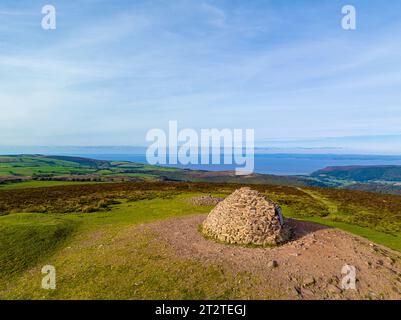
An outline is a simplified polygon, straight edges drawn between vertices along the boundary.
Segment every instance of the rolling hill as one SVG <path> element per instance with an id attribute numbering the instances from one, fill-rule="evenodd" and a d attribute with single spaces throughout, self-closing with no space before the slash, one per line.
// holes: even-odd
<path id="1" fill-rule="evenodd" d="M 32 155 L 13 155 L 11 156 L 0 156 L 0 188 L 14 188 L 48 186 L 55 186 L 68 184 L 97 183 L 101 182 L 176 181 L 196 182 L 262 184 L 302 187 L 306 186 L 328 188 L 337 188 L 395 194 L 401 194 L 401 166 L 360 166 L 328 167 L 317 171 L 308 176 L 283 176 L 257 173 L 246 176 L 237 176 L 233 171 L 212 171 L 194 170 L 166 167 L 154 166 L 126 161 L 112 161 L 98 160 L 80 157 Z"/>
<path id="2" fill-rule="evenodd" d="M 234 172 L 228 171 L 217 172 L 153 166 L 125 161 L 102 161 L 78 157 L 58 156 L 28 155 L 16 155 L 14 156 L 0 156 L 0 184 L 21 182 L 28 183 L 32 185 L 32 181 L 41 182 L 57 181 L 76 182 L 110 182 L 143 181 L 181 181 L 204 182 L 217 182 L 260 184 L 288 185 L 295 186 L 319 186 L 324 187 L 325 185 L 316 180 L 305 177 L 281 176 L 262 174 L 253 174 L 245 177 L 236 176 Z"/>
<path id="3" fill-rule="evenodd" d="M 0 157 L 0 175 L 4 178 L 0 191 L 0 299 L 250 299 L 322 299 L 374 299 L 378 297 L 396 298 L 400 296 L 399 286 L 401 221 L 401 196 L 340 189 L 311 187 L 306 184 L 320 182 L 319 177 L 285 177 L 266 175 L 254 175 L 247 177 L 237 177 L 231 172 L 196 171 L 157 167 L 127 162 L 99 161 L 85 158 L 20 155 Z M 278 248 L 249 248 L 213 243 L 200 235 L 197 227 L 214 206 L 193 203 L 190 199 L 208 196 L 225 197 L 242 186 L 249 186 L 279 204 L 287 221 L 296 231 L 293 241 Z M 345 262 L 350 262 L 358 268 L 360 290 L 353 295 L 332 285 L 339 282 L 337 276 Z M 57 290 L 45 291 L 41 288 L 42 268 L 45 264 L 57 268 Z M 272 260 L 279 261 L 278 267 L 272 269 L 265 266 Z M 331 182 L 345 181 L 332 178 Z"/>
<path id="4" fill-rule="evenodd" d="M 311 174 L 311 176 L 316 177 L 322 177 L 326 178 L 328 177 L 336 179 L 345 180 L 349 180 L 359 182 L 383 181 L 388 182 L 401 182 L 401 166 L 343 166 L 341 167 L 328 167 L 317 171 Z"/>

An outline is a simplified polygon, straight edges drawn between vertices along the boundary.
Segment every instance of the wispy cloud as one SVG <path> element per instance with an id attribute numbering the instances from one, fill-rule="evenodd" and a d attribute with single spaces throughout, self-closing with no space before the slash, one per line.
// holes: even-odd
<path id="1" fill-rule="evenodd" d="M 226 14 L 224 11 L 217 7 L 210 4 L 204 2 L 201 5 L 202 10 L 208 14 L 209 15 L 209 19 L 208 20 L 211 25 L 222 28 L 225 27 L 226 19 Z"/>
<path id="2" fill-rule="evenodd" d="M 317 2 L 304 0 L 283 6 L 277 2 L 252 0 L 246 2 L 220 1 L 138 1 L 129 4 L 125 1 L 97 1 L 57 2 L 58 28 L 53 33 L 40 29 L 40 2 L 27 2 L 25 11 L 8 0 L 0 4 L 0 15 L 7 15 L 6 22 L 0 29 L 0 105 L 6 112 L 0 113 L 2 143 L 35 144 L 143 144 L 146 131 L 151 128 L 165 126 L 168 120 L 177 119 L 183 127 L 211 127 L 256 128 L 257 138 L 324 137 L 367 135 L 391 135 L 399 132 L 401 95 L 398 91 L 401 84 L 401 54 L 399 14 L 401 5 L 361 1 L 356 3 L 360 18 L 357 31 L 349 33 L 340 28 L 342 1 Z M 380 3 L 380 13 L 374 10 Z M 398 141 L 394 148 L 401 149 Z M 375 19 L 363 20 L 371 15 Z"/>

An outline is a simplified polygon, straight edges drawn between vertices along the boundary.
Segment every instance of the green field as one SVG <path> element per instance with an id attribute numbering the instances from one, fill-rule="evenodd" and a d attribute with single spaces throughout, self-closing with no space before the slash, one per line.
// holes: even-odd
<path id="1" fill-rule="evenodd" d="M 245 177 L 236 176 L 229 172 L 212 172 L 180 169 L 176 168 L 156 166 L 125 161 L 103 161 L 85 158 L 61 156 L 23 155 L 18 155 L 14 156 L 0 156 L 0 184 L 6 184 L 24 182 L 27 180 L 42 181 L 61 181 L 104 181 L 108 182 L 135 181 L 174 181 L 213 182 L 266 184 L 304 186 L 306 185 L 319 186 L 320 184 L 318 180 L 314 178 L 291 177 L 257 174 Z"/>
<path id="2" fill-rule="evenodd" d="M 101 161 L 76 157 L 49 156 L 35 155 L 19 155 L 17 156 L 0 156 L 0 182 L 2 177 L 13 178 L 29 177 L 35 180 L 49 180 L 57 178 L 74 176 L 74 179 L 90 180 L 97 177 L 98 181 L 103 180 L 107 181 L 119 176 L 135 178 L 140 178 L 146 180 L 158 180 L 159 173 L 168 172 L 174 172 L 178 169 L 170 168 L 163 168 L 128 162 L 117 162 Z"/>
<path id="3" fill-rule="evenodd" d="M 50 187 L 57 186 L 74 185 L 78 185 L 96 183 L 100 183 L 98 182 L 92 182 L 88 181 L 84 182 L 74 181 L 26 181 L 28 182 L 11 183 L 0 185 L 0 189 L 18 189 L 31 188 Z"/>
<path id="4" fill-rule="evenodd" d="M 337 177 L 335 172 L 330 175 L 325 172 L 319 175 L 319 171 L 308 176 L 281 176 L 255 173 L 249 176 L 237 176 L 231 172 L 212 172 L 156 166 L 125 161 L 104 161 L 86 158 L 66 156 L 20 155 L 13 156 L 0 156 L 0 187 L 5 184 L 23 183 L 27 181 L 57 181 L 59 185 L 70 182 L 112 182 L 135 181 L 183 181 L 217 183 L 259 184 L 280 185 L 303 187 L 307 186 L 318 187 L 337 188 L 378 192 L 392 194 L 401 194 L 401 187 L 398 181 L 382 180 L 393 176 L 388 174 L 378 180 L 355 180 L 352 174 L 353 169 L 344 169 L 349 175 Z M 379 175 L 383 169 L 379 166 L 368 169 Z M 391 171 L 393 175 L 399 169 Z M 361 175 L 366 176 L 362 171 Z"/>
<path id="5" fill-rule="evenodd" d="M 233 299 L 255 297 L 249 286 L 256 279 L 246 274 L 234 275 L 219 266 L 205 267 L 198 262 L 177 258 L 173 258 L 169 248 L 163 243 L 155 243 L 153 234 L 136 234 L 133 230 L 133 226 L 143 223 L 190 214 L 206 213 L 211 207 L 198 207 L 189 204 L 184 200 L 188 195 L 166 200 L 157 199 L 140 201 L 133 203 L 122 203 L 109 212 L 95 213 L 90 215 L 78 214 L 67 215 L 47 214 L 16 214 L 0 217 L 1 243 L 0 265 L 2 266 L 0 274 L 0 299 L 156 299 Z M 42 275 L 39 269 L 47 263 L 56 266 L 59 291 L 43 291 L 40 286 Z M 268 293 L 262 298 L 268 298 Z"/>

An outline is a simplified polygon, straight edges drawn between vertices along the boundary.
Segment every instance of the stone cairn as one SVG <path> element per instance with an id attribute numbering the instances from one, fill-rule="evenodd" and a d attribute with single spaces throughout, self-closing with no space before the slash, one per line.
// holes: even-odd
<path id="1" fill-rule="evenodd" d="M 202 231 L 206 236 L 225 243 L 234 244 L 268 246 L 276 245 L 285 242 L 289 240 L 291 233 L 289 228 L 284 224 L 284 220 L 279 206 L 257 191 L 246 188 L 242 188 L 237 190 L 216 206 L 209 214 L 202 226 Z"/>
<path id="2" fill-rule="evenodd" d="M 207 195 L 209 196 L 203 196 L 193 197 L 189 199 L 188 198 L 188 203 L 195 205 L 216 205 L 222 201 L 224 200 L 224 198 L 211 196 L 212 195 Z"/>

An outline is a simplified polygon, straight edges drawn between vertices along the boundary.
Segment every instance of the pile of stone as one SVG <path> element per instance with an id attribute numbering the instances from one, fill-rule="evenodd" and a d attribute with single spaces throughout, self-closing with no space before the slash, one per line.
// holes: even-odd
<path id="1" fill-rule="evenodd" d="M 263 194 L 249 188 L 242 188 L 237 190 L 216 206 L 210 213 L 202 225 L 202 230 L 205 235 L 218 241 L 233 244 L 268 246 L 280 244 L 288 241 L 291 235 L 290 229 L 285 225 L 280 206 L 266 198 Z"/>
<path id="2" fill-rule="evenodd" d="M 193 197 L 189 199 L 188 200 L 189 203 L 195 205 L 216 205 L 222 201 L 224 200 L 224 198 L 211 196 L 212 195 L 207 195 L 209 196 L 203 196 Z"/>

